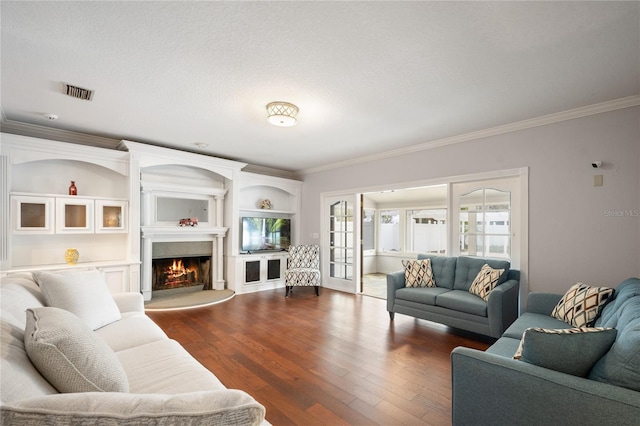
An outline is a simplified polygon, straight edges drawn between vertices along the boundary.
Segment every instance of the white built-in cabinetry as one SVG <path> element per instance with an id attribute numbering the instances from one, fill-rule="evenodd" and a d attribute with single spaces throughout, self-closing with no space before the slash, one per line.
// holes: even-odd
<path id="1" fill-rule="evenodd" d="M 10 196 L 11 206 L 12 230 L 13 234 L 76 234 L 127 233 L 128 201 L 124 200 L 88 197 L 12 192 Z"/>
<path id="2" fill-rule="evenodd" d="M 230 234 L 227 243 L 227 275 L 228 287 L 239 293 L 246 293 L 281 287 L 284 287 L 284 272 L 286 268 L 287 253 L 282 251 L 270 251 L 246 253 L 241 250 L 242 228 L 242 218 L 247 216 L 252 217 L 263 217 L 286 218 L 291 219 L 291 243 L 296 244 L 300 239 L 300 194 L 302 185 L 301 181 L 246 172 L 240 172 L 233 183 L 231 195 L 231 202 L 227 204 L 228 209 L 226 216 L 229 221 Z M 262 203 L 266 198 L 270 201 L 271 209 L 265 209 L 261 208 Z"/>
<path id="3" fill-rule="evenodd" d="M 0 249 L 0 261 L 3 274 L 21 271 L 50 270 L 95 267 L 101 271 L 112 292 L 139 291 L 139 253 L 133 249 L 129 223 L 131 215 L 129 200 L 130 189 L 129 156 L 127 152 L 1 133 L 1 159 L 3 172 L 1 185 L 2 207 L 2 233 Z M 79 251 L 81 257 L 76 265 L 68 265 L 65 261 L 65 251 L 71 247 Z M 69 195 L 70 181 L 76 181 L 79 195 Z"/>
<path id="4" fill-rule="evenodd" d="M 24 271 L 49 270 L 95 267 L 101 271 L 112 292 L 140 291 L 148 301 L 152 296 L 150 275 L 153 244 L 157 242 L 210 242 L 212 257 L 212 284 L 215 289 L 228 288 L 240 293 L 283 287 L 287 253 L 283 251 L 241 252 L 242 217 L 286 218 L 291 220 L 291 244 L 300 241 L 300 203 L 301 181 L 241 171 L 247 164 L 213 157 L 122 140 L 119 149 L 108 149 L 36 138 L 0 133 L 0 227 L 0 275 Z M 65 253 L 70 247 L 80 252 L 78 264 L 66 265 Z M 177 221 L 198 216 L 199 226 L 181 227 Z M 71 181 L 75 182 L 78 195 L 68 195 Z M 271 202 L 271 209 L 260 208 L 266 198 Z"/>

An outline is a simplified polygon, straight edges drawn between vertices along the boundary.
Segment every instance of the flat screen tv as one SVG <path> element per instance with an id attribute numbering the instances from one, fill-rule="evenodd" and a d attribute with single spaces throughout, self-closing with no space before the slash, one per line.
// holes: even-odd
<path id="1" fill-rule="evenodd" d="M 283 218 L 249 217 L 242 217 L 242 239 L 241 250 L 245 252 L 266 251 L 278 251 L 286 249 L 290 246 L 291 240 L 291 219 Z"/>

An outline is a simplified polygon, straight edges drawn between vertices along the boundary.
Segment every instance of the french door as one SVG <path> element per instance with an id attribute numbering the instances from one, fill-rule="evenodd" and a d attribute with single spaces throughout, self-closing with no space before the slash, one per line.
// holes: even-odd
<path id="1" fill-rule="evenodd" d="M 359 254 L 359 248 L 357 244 L 359 232 L 357 225 L 359 218 L 356 195 L 351 195 L 323 197 L 323 240 L 322 249 L 323 285 L 333 289 L 354 293 L 357 287 L 357 261 Z"/>

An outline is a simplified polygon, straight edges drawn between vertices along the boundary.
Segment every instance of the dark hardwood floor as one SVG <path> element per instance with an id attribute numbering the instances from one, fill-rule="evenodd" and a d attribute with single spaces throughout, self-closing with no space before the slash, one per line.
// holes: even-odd
<path id="1" fill-rule="evenodd" d="M 451 423 L 450 353 L 455 346 L 466 346 L 485 350 L 491 342 L 479 336 L 459 332 L 444 326 L 398 314 L 393 322 L 389 320 L 385 300 L 322 289 L 318 298 L 312 288 L 295 288 L 291 297 L 285 300 L 284 289 L 239 295 L 227 302 L 209 307 L 179 311 L 147 313 L 172 338 L 178 341 L 228 387 L 245 390 L 266 407 L 266 419 L 275 425 L 351 424 L 356 425 L 447 425 Z"/>

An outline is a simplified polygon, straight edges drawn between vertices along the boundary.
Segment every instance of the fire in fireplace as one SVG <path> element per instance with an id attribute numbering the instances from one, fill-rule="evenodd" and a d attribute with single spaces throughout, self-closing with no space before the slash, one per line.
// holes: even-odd
<path id="1" fill-rule="evenodd" d="M 204 289 L 211 289 L 211 256 L 195 256 L 193 257 L 171 258 L 152 259 L 152 290 L 162 290 L 202 285 Z"/>

